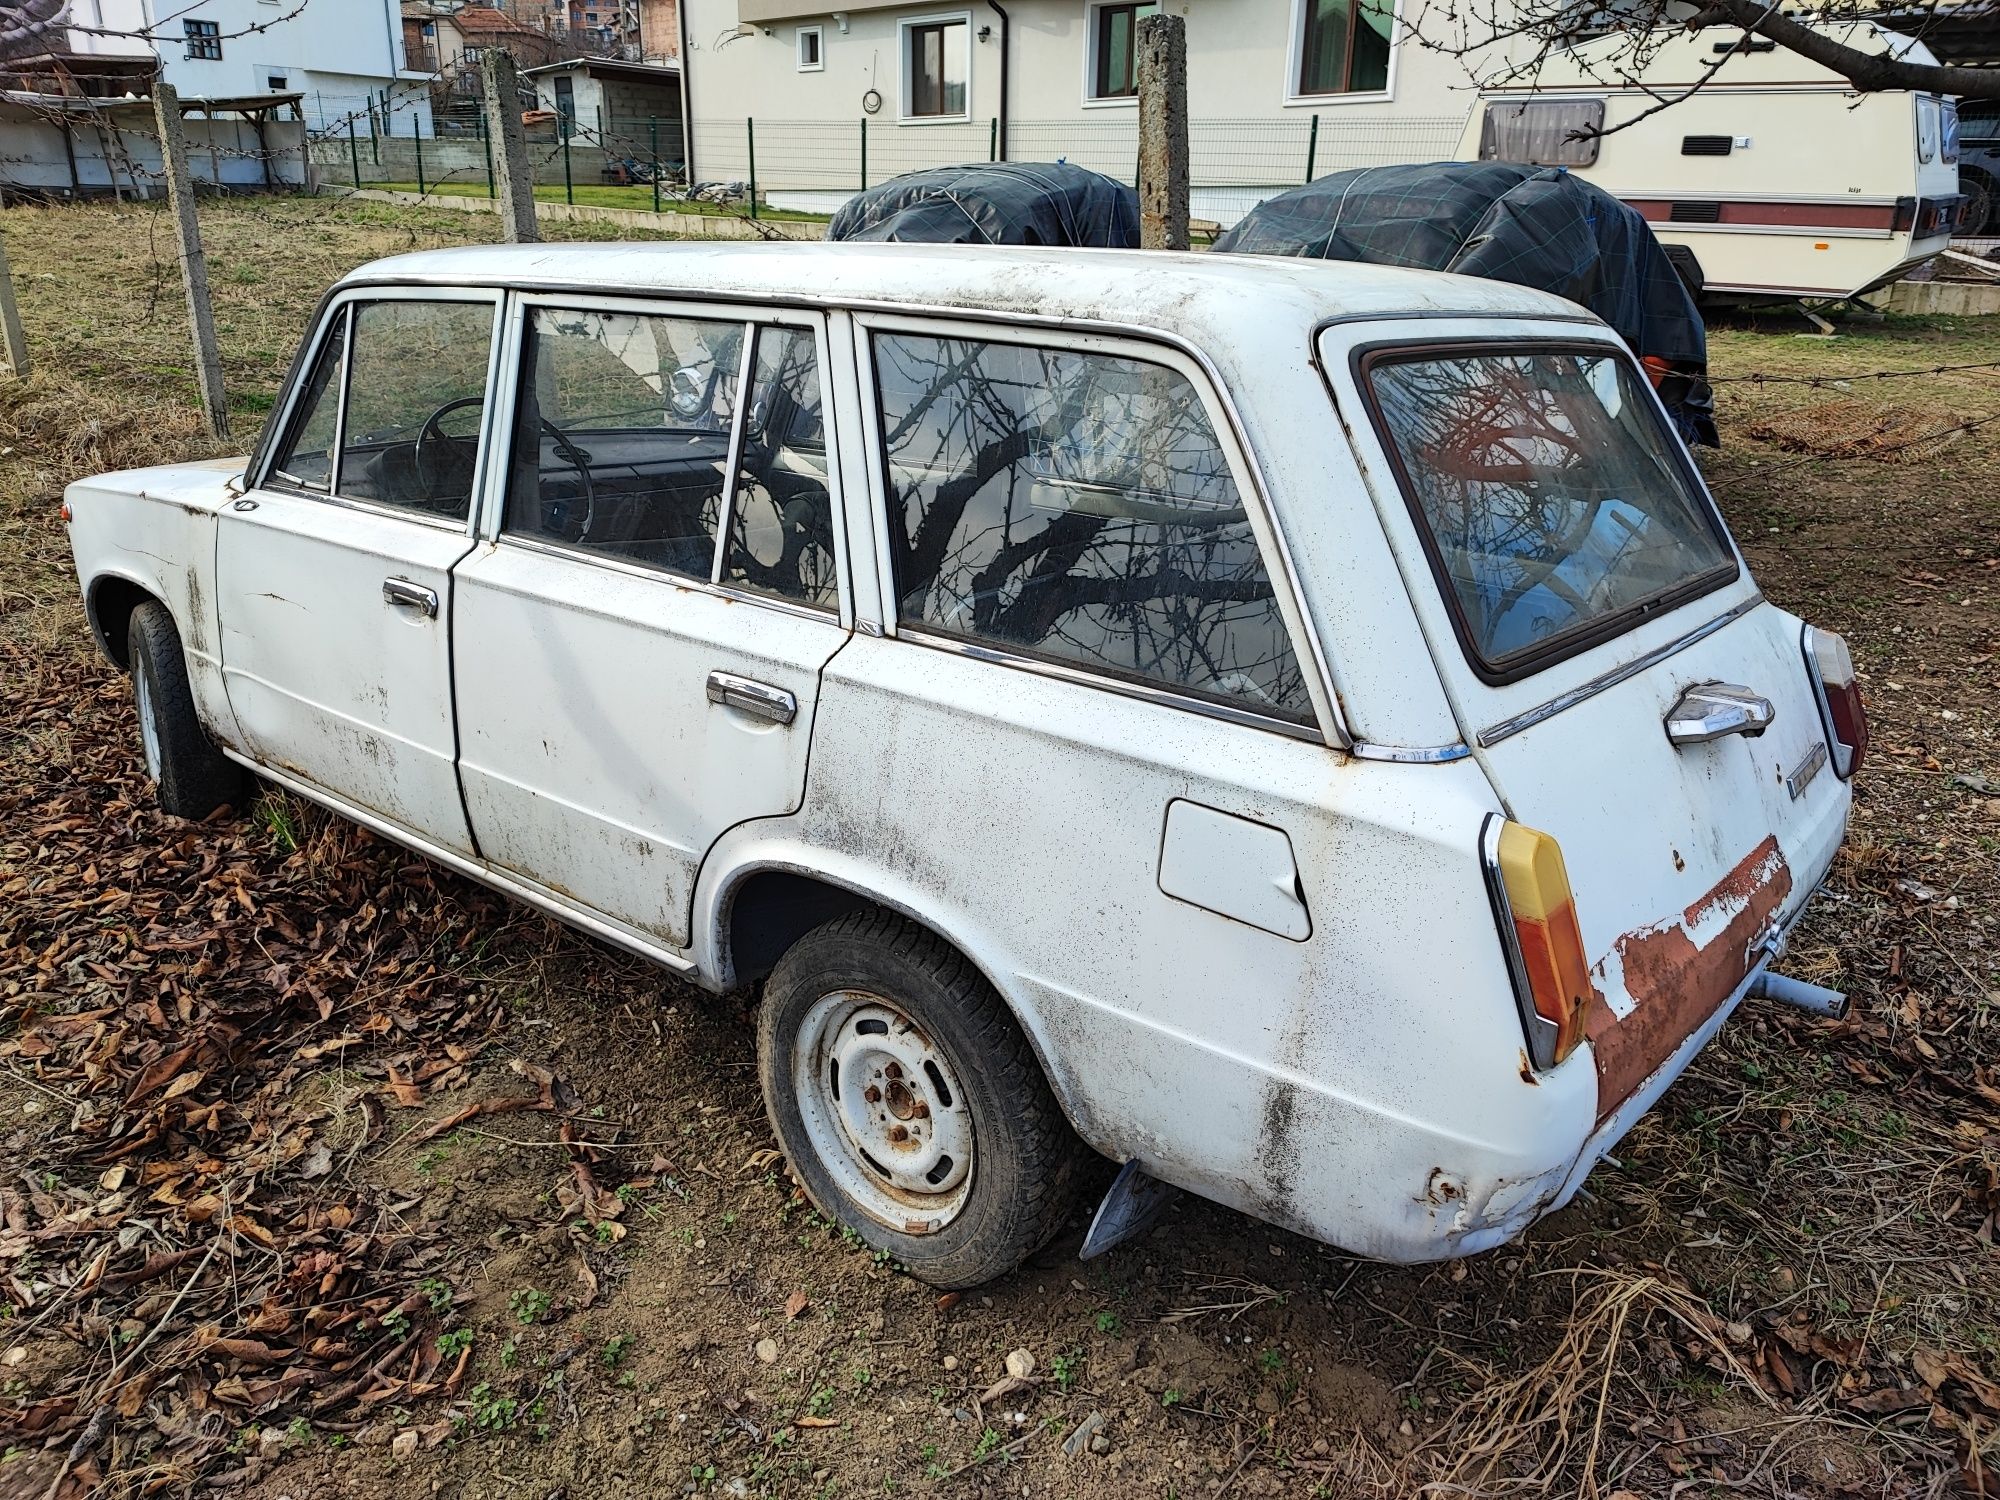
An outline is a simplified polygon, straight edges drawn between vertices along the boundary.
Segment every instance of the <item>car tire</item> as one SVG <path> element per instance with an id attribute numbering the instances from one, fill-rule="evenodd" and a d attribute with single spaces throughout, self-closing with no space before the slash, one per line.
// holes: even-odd
<path id="1" fill-rule="evenodd" d="M 978 1285 L 1010 1272 L 1057 1233 L 1073 1207 L 1081 1150 L 1025 1036 L 997 992 L 963 956 L 938 936 L 886 913 L 866 911 L 846 915 L 809 933 L 786 952 L 766 982 L 758 1023 L 759 1070 L 770 1121 L 796 1179 L 819 1210 L 932 1285 L 953 1290 Z"/>
<path id="2" fill-rule="evenodd" d="M 242 797 L 244 773 L 212 744 L 198 719 L 189 686 L 183 648 L 170 612 L 160 603 L 148 601 L 133 608 L 128 627 L 128 644 L 142 752 L 149 775 L 156 781 L 161 808 L 171 815 L 199 820 Z"/>
<path id="3" fill-rule="evenodd" d="M 2000 217 L 1996 217 L 1995 185 L 1992 180 L 1977 172 L 1962 172 L 1960 186 L 1967 199 L 1960 232 L 1961 237 L 1974 238 L 2000 231 Z"/>

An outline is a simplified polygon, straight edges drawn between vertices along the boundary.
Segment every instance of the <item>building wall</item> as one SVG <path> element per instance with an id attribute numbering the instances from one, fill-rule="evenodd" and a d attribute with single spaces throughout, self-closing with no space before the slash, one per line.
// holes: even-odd
<path id="1" fill-rule="evenodd" d="M 78 51 L 159 56 L 168 81 L 184 96 L 227 97 L 272 92 L 272 78 L 283 79 L 283 89 L 303 93 L 309 122 L 345 117 L 385 89 L 392 91 L 399 121 L 428 117 L 427 93 L 418 74 L 405 75 L 402 22 L 398 0 L 315 0 L 297 12 L 257 0 L 202 0 L 165 7 L 156 0 L 72 0 L 72 18 L 83 24 L 136 33 L 153 26 L 157 39 L 72 32 L 72 44 Z M 182 22 L 209 21 L 218 26 L 222 56 L 219 61 L 188 57 Z"/>
<path id="2" fill-rule="evenodd" d="M 988 158 L 1000 109 L 1000 18 L 983 0 L 927 5 L 889 3 L 845 11 L 845 31 L 830 13 L 809 16 L 796 0 L 680 0 L 686 8 L 697 177 L 708 180 L 748 176 L 745 118 L 754 116 L 759 187 L 774 192 L 838 193 L 859 186 L 861 124 L 866 119 L 869 181 L 914 168 Z M 1189 98 L 1197 203 L 1230 218 L 1275 188 L 1346 166 L 1450 158 L 1473 95 L 1473 74 L 1460 58 L 1398 38 L 1392 49 L 1387 89 L 1373 94 L 1295 98 L 1292 91 L 1297 0 L 1167 0 L 1188 28 Z M 1087 99 L 1087 0 L 1011 0 L 1011 91 L 1006 155 L 1017 160 L 1066 159 L 1131 181 L 1136 153 L 1136 104 Z M 906 117 L 902 24 L 912 18 L 962 16 L 969 22 L 969 120 L 958 123 L 919 121 Z M 799 27 L 820 27 L 823 68 L 800 72 L 795 58 Z M 1423 20 L 1409 10 L 1443 0 L 1405 0 L 1397 32 Z M 739 14 L 765 15 L 786 12 L 736 35 Z M 864 101 L 871 88 L 882 96 L 878 112 L 867 115 Z"/>
<path id="3" fill-rule="evenodd" d="M 680 56 L 679 24 L 679 0 L 640 0 L 639 7 L 640 44 L 642 60 L 649 61 L 673 60 Z"/>

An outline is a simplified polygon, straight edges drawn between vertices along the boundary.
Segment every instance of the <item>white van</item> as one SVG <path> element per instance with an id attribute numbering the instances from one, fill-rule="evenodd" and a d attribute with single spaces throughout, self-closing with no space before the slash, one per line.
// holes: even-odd
<path id="1" fill-rule="evenodd" d="M 962 1287 L 1008 1270 L 1066 1223 L 1080 1178 L 1078 1143 L 1148 1175 L 1358 1252 L 1407 1262 L 1491 1248 L 1562 1203 L 1751 993 L 1837 1007 L 1840 1001 L 1768 972 L 1842 838 L 1866 726 L 1845 645 L 1763 599 L 1642 370 L 1611 328 L 1554 296 L 1472 277 L 1259 257 L 896 245 L 477 247 L 366 265 L 333 288 L 253 457 L 101 476 L 70 486 L 64 507 L 92 630 L 134 681 L 142 748 L 169 812 L 198 817 L 244 795 L 244 768 L 716 991 L 761 982 L 760 1071 L 776 1138 L 815 1203 L 929 1281 Z"/>
<path id="2" fill-rule="evenodd" d="M 1462 137 L 1458 158 L 1566 167 L 1641 211 L 1696 293 L 1708 299 L 1837 301 L 1887 284 L 1946 247 L 1961 218 L 1956 105 L 1950 98 L 1902 91 L 1865 93 L 1829 69 L 1736 27 L 1604 37 L 1552 55 L 1532 76 L 1482 90 Z M 1868 22 L 1822 28 L 1849 45 L 1934 63 L 1925 45 Z M 1662 110 L 1661 99 L 1687 94 Z"/>

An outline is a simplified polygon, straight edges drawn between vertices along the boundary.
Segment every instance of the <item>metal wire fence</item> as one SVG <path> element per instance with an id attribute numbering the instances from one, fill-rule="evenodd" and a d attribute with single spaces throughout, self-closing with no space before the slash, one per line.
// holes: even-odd
<path id="1" fill-rule="evenodd" d="M 559 119 L 530 129 L 530 160 L 537 184 L 571 201 L 663 209 L 708 184 L 708 197 L 737 199 L 753 214 L 773 206 L 829 213 L 845 196 L 898 175 L 930 167 L 992 161 L 1067 161 L 1129 183 L 1136 181 L 1137 118 L 1131 113 L 1101 119 L 1012 121 L 1003 134 L 996 118 L 906 126 L 869 118 L 841 121 L 755 118 L 697 121 L 688 142 L 678 118 Z M 1359 121 L 1343 116 L 1309 115 L 1275 120 L 1197 120 L 1190 123 L 1191 186 L 1200 190 L 1243 190 L 1222 198 L 1243 201 L 1341 169 L 1451 158 L 1463 125 L 1461 116 Z M 322 180 L 346 185 L 414 187 L 420 191 L 491 192 L 490 150 L 479 113 L 447 109 L 432 117 L 344 116 L 315 137 L 311 153 Z M 687 174 L 691 143 L 694 183 Z"/>

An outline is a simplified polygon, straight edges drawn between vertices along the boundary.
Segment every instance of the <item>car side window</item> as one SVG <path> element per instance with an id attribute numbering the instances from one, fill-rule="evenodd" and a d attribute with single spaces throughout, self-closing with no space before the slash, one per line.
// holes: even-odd
<path id="1" fill-rule="evenodd" d="M 330 493 L 338 431 L 338 411 L 341 392 L 340 379 L 346 338 L 347 310 L 341 307 L 333 316 L 334 320 L 300 394 L 292 429 L 271 470 L 273 478 L 292 486 L 321 493 Z"/>
<path id="2" fill-rule="evenodd" d="M 815 340 L 807 329 L 767 326 L 758 330 L 751 398 L 744 415 L 744 430 L 730 532 L 721 581 L 732 586 L 826 609 L 837 608 L 838 596 L 828 465 Z"/>
<path id="3" fill-rule="evenodd" d="M 725 495 L 746 328 L 742 322 L 538 307 L 528 317 L 504 528 L 508 532 L 609 553 L 699 579 L 711 579 Z"/>
<path id="4" fill-rule="evenodd" d="M 902 620 L 919 627 L 997 645 L 1300 723 L 1312 723 L 1312 704 L 1245 506 L 1197 389 L 1177 370 L 1131 358 L 969 339 L 882 332 L 873 341 L 889 492 L 890 545 Z"/>
<path id="5" fill-rule="evenodd" d="M 360 302 L 353 306 L 337 494 L 463 521 L 468 515 L 486 396 L 493 309 L 488 302 L 400 300 Z"/>

